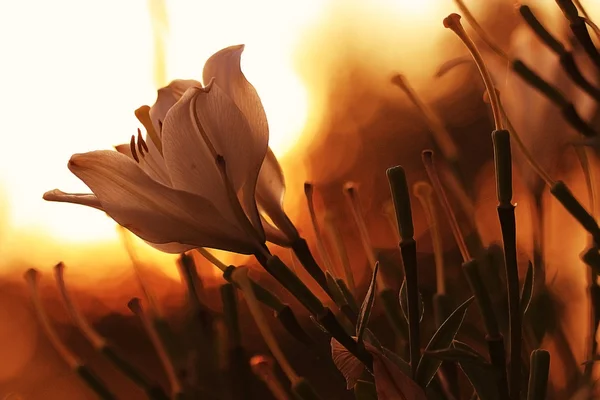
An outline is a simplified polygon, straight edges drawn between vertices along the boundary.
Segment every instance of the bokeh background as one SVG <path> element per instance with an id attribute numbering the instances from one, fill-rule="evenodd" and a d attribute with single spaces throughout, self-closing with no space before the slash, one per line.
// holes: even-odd
<path id="1" fill-rule="evenodd" d="M 176 78 L 200 78 L 204 60 L 224 46 L 246 43 L 242 68 L 261 95 L 269 120 L 271 132 L 270 144 L 282 163 L 288 184 L 286 209 L 311 244 L 312 236 L 301 186 L 308 180 L 317 185 L 317 212 L 327 209 L 334 212 L 348 246 L 355 275 L 363 288 L 370 272 L 341 189 L 346 181 L 356 182 L 374 246 L 393 253 L 396 240 L 382 210 L 389 197 L 384 169 L 401 163 L 407 170 L 410 183 L 426 178 L 419 152 L 434 145 L 422 119 L 401 91 L 389 81 L 394 73 L 403 72 L 424 99 L 440 114 L 460 148 L 462 173 L 477 189 L 477 221 L 486 242 L 499 239 L 493 175 L 490 114 L 482 100 L 483 88 L 473 67 L 461 66 L 440 79 L 433 76 L 443 62 L 466 53 L 455 36 L 441 25 L 443 17 L 458 10 L 451 0 L 310 0 L 293 3 L 268 0 L 203 2 L 144 0 L 92 2 L 25 0 L 17 2 L 5 0 L 0 1 L 0 121 L 0 276 L 0 399 L 92 399 L 91 395 L 61 361 L 39 330 L 21 275 L 32 266 L 43 272 L 41 284 L 44 301 L 64 340 L 130 400 L 143 397 L 94 353 L 70 324 L 53 285 L 52 267 L 61 260 L 67 265 L 67 280 L 79 303 L 98 329 L 156 377 L 162 376 L 153 352 L 125 305 L 129 298 L 141 295 L 130 259 L 114 222 L 100 212 L 73 205 L 43 202 L 42 193 L 57 187 L 66 191 L 83 192 L 87 189 L 65 167 L 71 154 L 127 143 L 139 125 L 132 112 L 142 104 L 153 104 L 157 88 Z M 574 353 L 582 363 L 587 309 L 584 268 L 578 258 L 587 238 L 566 214 L 548 198 L 548 273 L 554 290 L 565 299 L 559 313 Z M 184 296 L 175 265 L 175 257 L 161 254 L 132 238 L 146 281 L 176 326 Z M 466 3 L 499 44 L 508 49 L 511 32 L 519 22 L 511 1 L 471 1 Z M 283 347 L 302 373 L 315 380 L 318 386 L 333 393 L 343 385 L 340 375 L 331 380 L 315 371 L 294 342 L 282 336 Z M 525 264 L 531 253 L 529 207 L 530 200 L 516 177 L 516 196 L 521 261 Z M 569 153 L 557 173 L 572 184 L 579 198 L 586 199 L 582 180 Z M 415 205 L 416 234 L 422 259 L 430 260 L 431 246 L 422 210 Z M 217 270 L 206 263 L 200 263 L 208 294 L 222 282 Z M 247 342 L 263 352 L 252 321 L 246 318 Z M 558 387 L 567 381 L 570 373 L 555 363 L 551 372 Z M 433 286 L 433 263 L 427 263 L 422 274 L 423 287 Z M 443 237 L 449 259 L 458 262 L 448 229 Z M 556 11 L 554 2 L 535 1 L 549 16 Z M 216 253 L 227 262 L 246 264 L 246 258 Z M 583 2 L 596 15 L 600 16 L 600 7 Z M 456 267 L 448 278 L 461 280 Z"/>

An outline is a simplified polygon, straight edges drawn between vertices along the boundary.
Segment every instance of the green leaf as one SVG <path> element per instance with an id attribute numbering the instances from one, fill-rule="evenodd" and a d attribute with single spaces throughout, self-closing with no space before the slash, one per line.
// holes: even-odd
<path id="1" fill-rule="evenodd" d="M 403 280 L 399 295 L 400 299 L 400 304 L 404 318 L 408 323 L 408 298 L 406 284 L 406 280 Z M 422 321 L 424 313 L 424 304 L 422 296 L 419 291 L 419 300 L 420 298 L 419 307 L 419 321 Z"/>
<path id="2" fill-rule="evenodd" d="M 356 400 L 378 400 L 377 397 L 376 389 L 374 384 L 370 382 L 362 380 L 358 380 L 354 387 L 354 394 Z"/>
<path id="3" fill-rule="evenodd" d="M 498 374 L 495 368 L 489 364 L 485 363 L 460 362 L 459 366 L 465 374 L 476 392 L 480 400 L 500 400 L 498 388 Z"/>
<path id="4" fill-rule="evenodd" d="M 528 309 L 532 299 L 533 293 L 534 277 L 533 266 L 531 262 L 529 262 L 527 271 L 525 279 L 523 284 L 520 303 L 521 315 L 524 316 Z"/>
<path id="5" fill-rule="evenodd" d="M 446 320 L 434 334 L 426 347 L 425 352 L 449 348 L 462 324 L 468 308 L 475 298 L 471 297 L 457 308 Z M 442 361 L 433 357 L 424 354 L 421 358 L 418 364 L 415 379 L 423 388 L 427 387 L 435 375 Z"/>
<path id="6" fill-rule="evenodd" d="M 360 345 L 362 343 L 365 330 L 367 326 L 373 305 L 374 304 L 376 280 L 379 267 L 378 261 L 375 265 L 372 276 L 371 281 L 364 300 L 361 306 L 356 327 L 356 331 L 357 341 Z"/>

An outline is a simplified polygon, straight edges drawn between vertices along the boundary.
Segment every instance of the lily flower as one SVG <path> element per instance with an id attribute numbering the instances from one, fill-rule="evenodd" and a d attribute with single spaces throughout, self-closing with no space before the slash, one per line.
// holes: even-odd
<path id="1" fill-rule="evenodd" d="M 156 102 L 152 107 L 144 106 L 135 111 L 147 134 L 145 140 L 138 129 L 137 141 L 133 135 L 129 144 L 116 146 L 116 151 L 96 151 L 72 155 L 68 168 L 91 189 L 92 193 L 65 193 L 56 189 L 43 194 L 46 200 L 80 204 L 103 210 L 118 223 L 160 250 L 171 253 L 178 253 L 199 247 L 215 248 L 245 254 L 257 253 L 267 239 L 280 243 L 292 242 L 297 232 L 283 211 L 281 204 L 285 186 L 280 166 L 268 146 L 268 123 L 260 98 L 241 70 L 240 61 L 244 45 L 224 48 L 211 56 L 204 66 L 203 76 L 206 86 L 192 80 L 177 80 L 159 90 Z M 256 202 L 258 198 L 262 212 L 267 213 L 274 226 L 262 216 Z"/>

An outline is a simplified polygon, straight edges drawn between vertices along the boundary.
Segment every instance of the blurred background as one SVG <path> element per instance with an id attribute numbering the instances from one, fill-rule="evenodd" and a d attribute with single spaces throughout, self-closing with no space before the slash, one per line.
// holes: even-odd
<path id="1" fill-rule="evenodd" d="M 0 148 L 0 361 L 0 398 L 46 399 L 93 398 L 56 355 L 39 330 L 21 278 L 26 268 L 35 267 L 43 273 L 41 284 L 44 301 L 63 338 L 131 399 L 143 398 L 99 358 L 70 325 L 53 285 L 52 267 L 61 260 L 67 265 L 67 280 L 82 308 L 99 329 L 142 365 L 157 364 L 147 342 L 126 307 L 127 299 L 140 294 L 131 261 L 114 222 L 99 211 L 78 206 L 44 202 L 41 194 L 56 187 L 69 192 L 87 192 L 87 187 L 66 169 L 71 154 L 111 147 L 128 141 L 139 125 L 132 111 L 144 104 L 154 104 L 156 89 L 177 78 L 200 80 L 204 61 L 217 50 L 233 44 L 246 44 L 241 67 L 261 96 L 270 124 L 270 144 L 282 164 L 288 185 L 286 209 L 312 247 L 312 237 L 302 187 L 307 179 L 317 185 L 317 211 L 325 206 L 334 211 L 347 244 L 355 275 L 363 288 L 370 273 L 341 188 L 347 180 L 357 183 L 374 247 L 392 252 L 397 242 L 382 210 L 389 197 L 385 169 L 401 163 L 407 170 L 410 183 L 426 178 L 419 153 L 434 144 L 422 119 L 401 90 L 390 83 L 394 73 L 402 72 L 421 96 L 441 116 L 459 147 L 462 172 L 476 189 L 478 223 L 486 243 L 499 239 L 492 163 L 491 124 L 480 81 L 473 68 L 461 65 L 440 79 L 433 76 L 443 62 L 466 53 L 457 38 L 442 26 L 442 18 L 458 10 L 452 0 L 308 0 L 301 2 L 223 0 L 216 2 L 141 0 L 99 2 L 24 0 L 18 2 L 4 0 L 0 2 L 0 89 L 0 113 L 2 141 Z M 586 311 L 585 275 L 578 256 L 586 241 L 584 233 L 549 200 L 548 259 L 553 288 L 566 299 L 560 312 L 574 353 L 583 363 Z M 161 254 L 131 237 L 147 280 L 169 316 L 176 320 L 184 297 L 173 256 Z M 508 49 L 511 33 L 519 20 L 511 1 L 470 1 L 466 3 L 499 45 Z M 519 243 L 525 265 L 531 251 L 528 200 L 517 179 L 515 200 L 518 204 Z M 414 206 L 416 233 L 422 258 L 430 257 L 431 245 L 423 212 Z M 570 182 L 581 199 L 586 198 L 578 170 L 567 160 L 559 175 Z M 201 269 L 208 292 L 223 282 L 217 270 L 203 262 Z M 452 261 L 459 261 L 447 228 L 443 238 Z M 531 2 L 550 15 L 556 12 L 554 1 Z M 423 271 L 423 286 L 434 284 L 432 262 Z M 302 350 L 282 339 L 287 352 L 293 360 Z M 258 342 L 253 322 L 248 319 L 248 343 Z M 324 385 L 326 380 L 310 372 L 309 361 L 298 368 Z M 553 365 L 553 373 L 559 385 L 569 373 Z M 245 263 L 245 258 L 218 253 L 226 262 Z M 600 17 L 600 7 L 586 3 L 589 12 Z M 551 234 L 552 228 L 559 228 L 562 236 Z"/>

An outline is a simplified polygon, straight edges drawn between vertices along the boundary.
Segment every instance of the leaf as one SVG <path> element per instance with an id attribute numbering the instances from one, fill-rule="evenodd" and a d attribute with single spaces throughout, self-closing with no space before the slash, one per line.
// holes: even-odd
<path id="1" fill-rule="evenodd" d="M 448 348 L 452 343 L 456 335 L 462 324 L 468 308 L 475 298 L 471 297 L 457 308 L 446 320 L 434 334 L 430 340 L 424 352 L 426 352 Z M 416 374 L 416 381 L 424 388 L 426 388 L 435 375 L 442 361 L 433 357 L 424 354 L 421 358 L 418 364 Z"/>
<path id="2" fill-rule="evenodd" d="M 465 374 L 476 392 L 480 400 L 500 400 L 498 388 L 498 374 L 494 367 L 486 363 L 480 363 L 462 362 L 458 364 Z"/>
<path id="3" fill-rule="evenodd" d="M 391 350 L 384 347 L 382 347 L 381 350 L 383 355 L 387 357 L 390 361 L 394 362 L 405 374 L 410 375 L 411 371 L 410 364 L 403 359 L 397 354 Z"/>
<path id="4" fill-rule="evenodd" d="M 528 267 L 525 279 L 522 288 L 520 302 L 521 316 L 524 316 L 528 309 L 533 295 L 534 276 L 533 267 L 531 260 L 528 264 Z"/>
<path id="5" fill-rule="evenodd" d="M 479 362 L 481 361 L 478 354 L 476 355 L 469 351 L 464 350 L 460 348 L 450 347 L 446 349 L 435 350 L 426 352 L 427 355 L 443 361 L 460 362 Z"/>
<path id="6" fill-rule="evenodd" d="M 404 372 L 402 368 L 383 354 L 375 347 L 365 342 L 365 348 L 373 357 L 373 372 L 377 397 L 378 400 L 427 400 L 424 390 Z M 353 387 L 358 383 L 361 376 L 365 369 L 362 363 L 351 354 L 333 338 L 331 342 L 332 358 L 336 366 L 346 379 L 348 389 Z M 407 370 L 411 370 L 408 366 Z"/>
<path id="7" fill-rule="evenodd" d="M 461 341 L 455 340 L 452 343 L 453 347 L 469 352 L 473 355 L 475 356 L 483 363 L 487 362 L 487 359 L 471 346 Z"/>
<path id="8" fill-rule="evenodd" d="M 424 390 L 413 380 L 406 374 L 393 362 L 381 354 L 373 354 L 373 371 L 378 400 L 427 400 Z"/>
<path id="9" fill-rule="evenodd" d="M 364 300 L 361 306 L 356 327 L 356 331 L 357 341 L 360 345 L 363 341 L 363 336 L 366 329 L 373 305 L 374 304 L 376 280 L 379 267 L 379 263 L 376 262 L 373 272 L 370 284 L 368 289 Z"/>
<path id="10" fill-rule="evenodd" d="M 378 400 L 375 386 L 373 383 L 362 380 L 358 380 L 354 387 L 354 394 L 356 400 Z"/>
<path id="11" fill-rule="evenodd" d="M 408 323 L 408 298 L 406 284 L 406 280 L 403 281 L 400 291 L 400 296 L 399 294 L 401 308 L 403 313 L 404 318 Z M 423 318 L 424 312 L 424 304 L 422 296 L 419 291 L 419 300 L 420 298 L 419 307 L 419 321 L 421 322 Z"/>
<path id="12" fill-rule="evenodd" d="M 330 342 L 332 359 L 336 367 L 342 374 L 346 380 L 347 385 L 347 389 L 353 388 L 365 369 L 363 364 L 335 339 L 333 337 Z"/>

